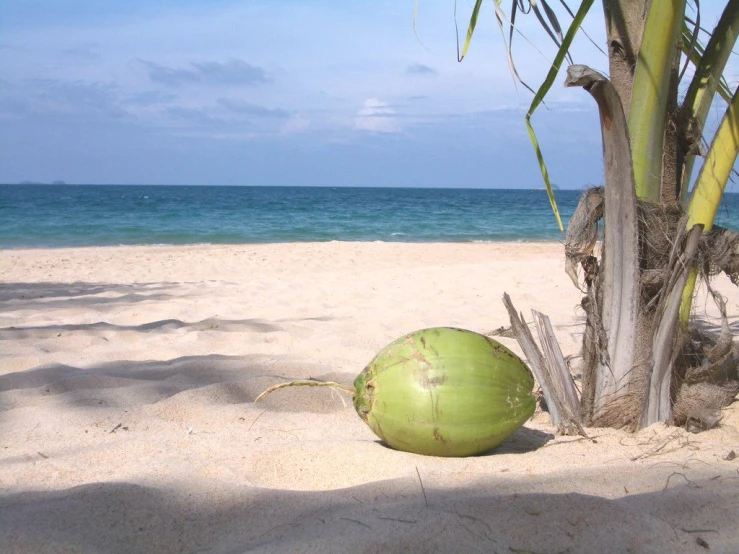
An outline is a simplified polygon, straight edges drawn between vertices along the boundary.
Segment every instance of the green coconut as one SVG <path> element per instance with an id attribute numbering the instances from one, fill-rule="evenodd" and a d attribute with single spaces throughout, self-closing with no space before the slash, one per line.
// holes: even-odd
<path id="1" fill-rule="evenodd" d="M 354 405 L 358 414 L 387 445 L 395 449 L 433 456 L 469 456 L 483 453 L 499 445 L 532 416 L 535 408 L 535 399 L 532 393 L 534 379 L 526 365 L 511 351 L 496 341 L 477 333 L 460 329 L 443 327 L 420 330 L 400 338 L 381 350 L 355 380 Z"/>
<path id="2" fill-rule="evenodd" d="M 535 408 L 534 379 L 529 369 L 515 354 L 498 342 L 478 333 L 456 328 L 438 327 L 417 331 L 402 337 L 382 349 L 356 378 L 353 389 L 339 384 L 310 380 L 278 384 L 266 390 L 255 401 L 277 389 L 297 385 L 337 387 L 352 393 L 355 410 L 381 440 L 394 449 L 425 455 L 459 457 L 481 454 L 498 446 L 532 416 Z"/>

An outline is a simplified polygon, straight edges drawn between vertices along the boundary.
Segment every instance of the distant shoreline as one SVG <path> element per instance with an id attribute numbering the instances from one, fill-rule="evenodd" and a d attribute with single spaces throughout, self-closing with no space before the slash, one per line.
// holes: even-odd
<path id="1" fill-rule="evenodd" d="M 435 241 L 423 242 L 401 241 L 384 241 L 378 240 L 366 241 L 327 240 L 325 241 L 301 241 L 267 242 L 219 243 L 147 244 L 90 245 L 82 246 L 29 246 L 9 247 L 0 245 L 0 252 L 42 251 L 46 250 L 58 252 L 63 251 L 137 249 L 150 249 L 154 250 L 169 249 L 200 249 L 217 248 L 307 246 L 321 246 L 337 244 L 353 245 L 359 247 L 372 244 L 393 246 L 400 245 L 435 247 L 441 245 L 478 246 L 494 245 L 503 246 L 522 246 L 538 245 L 547 246 L 562 242 L 558 240 L 526 240 L 514 241 L 506 240 L 494 241 Z"/>
<path id="2" fill-rule="evenodd" d="M 451 185 L 445 186 L 407 186 L 385 185 L 260 185 L 249 184 L 239 185 L 209 184 L 108 184 L 92 183 L 69 183 L 62 181 L 49 183 L 45 182 L 26 181 L 18 183 L 0 183 L 0 187 L 32 186 L 37 187 L 65 186 L 72 187 L 163 187 L 226 188 L 266 188 L 289 189 L 354 189 L 419 190 L 453 190 L 468 191 L 472 190 L 483 191 L 509 191 L 513 190 L 524 191 L 546 191 L 545 187 L 539 186 L 510 188 L 506 187 L 460 187 Z M 580 192 L 599 185 L 583 185 L 579 188 L 563 188 L 556 185 L 553 190 L 557 192 Z"/>

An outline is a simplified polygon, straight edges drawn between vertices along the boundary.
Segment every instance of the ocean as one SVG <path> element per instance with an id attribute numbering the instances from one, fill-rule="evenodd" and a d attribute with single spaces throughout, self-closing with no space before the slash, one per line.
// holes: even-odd
<path id="1" fill-rule="evenodd" d="M 563 241 L 544 190 L 380 188 L 168 186 L 80 185 L 0 185 L 0 248 L 42 248 L 121 245 L 229 244 L 328 241 L 453 242 L 526 241 Z M 739 230 L 739 194 L 728 194 L 720 211 L 718 223 Z M 565 227 L 578 202 L 581 191 L 556 191 L 557 202 Z"/>

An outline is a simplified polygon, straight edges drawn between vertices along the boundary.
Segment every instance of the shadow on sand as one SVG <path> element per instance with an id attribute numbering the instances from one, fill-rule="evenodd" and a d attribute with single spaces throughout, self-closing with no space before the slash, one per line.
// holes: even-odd
<path id="1" fill-rule="evenodd" d="M 76 308 L 98 306 L 110 304 L 133 303 L 143 301 L 164 300 L 173 297 L 165 292 L 178 286 L 178 283 L 139 283 L 135 284 L 91 283 L 82 282 L 68 283 L 49 282 L 51 283 L 4 283 L 0 289 L 0 312 L 10 310 L 72 307 Z M 117 296 L 110 296 L 112 292 Z"/>
<path id="2" fill-rule="evenodd" d="M 37 396 L 55 396 L 59 407 L 94 408 L 116 407 L 130 409 L 149 404 L 153 404 L 187 391 L 193 391 L 198 396 L 189 400 L 203 404 L 237 404 L 251 401 L 273 383 L 309 375 L 322 380 L 341 380 L 350 385 L 353 376 L 348 374 L 327 373 L 325 368 L 301 362 L 288 356 L 236 356 L 208 355 L 204 356 L 189 356 L 163 361 L 117 361 L 81 368 L 60 364 L 50 364 L 28 370 L 0 375 L 0 398 L 7 409 L 32 404 Z M 265 409 L 289 412 L 304 412 L 325 413 L 342 409 L 342 405 L 330 401 L 323 395 L 309 395 L 308 391 L 295 389 L 276 395 L 272 395 L 259 404 Z"/>
<path id="3" fill-rule="evenodd" d="M 180 329 L 186 329 L 192 331 L 248 332 L 268 333 L 282 331 L 283 327 L 268 322 L 260 319 L 232 320 L 224 320 L 216 318 L 208 318 L 197 322 L 186 322 L 176 319 L 154 321 L 139 325 L 116 325 L 105 322 L 100 322 L 85 324 L 66 324 L 42 326 L 15 326 L 0 328 L 0 340 L 17 340 L 29 338 L 43 339 L 58 335 L 59 333 L 83 331 L 84 332 L 97 333 L 119 331 L 128 331 L 144 333 L 161 332 L 168 332 Z"/>
<path id="4" fill-rule="evenodd" d="M 26 492 L 0 497 L 0 550 L 6 553 L 68 551 L 93 552 L 318 552 L 687 552 L 699 551 L 698 538 L 717 552 L 735 551 L 736 497 L 719 484 L 706 482 L 612 500 L 581 494 L 532 493 L 496 495 L 490 485 L 454 490 L 427 488 L 423 496 L 417 482 L 410 478 L 372 483 L 350 488 L 319 492 L 304 492 L 249 488 L 209 491 L 154 488 L 126 482 L 89 484 L 55 492 Z"/>

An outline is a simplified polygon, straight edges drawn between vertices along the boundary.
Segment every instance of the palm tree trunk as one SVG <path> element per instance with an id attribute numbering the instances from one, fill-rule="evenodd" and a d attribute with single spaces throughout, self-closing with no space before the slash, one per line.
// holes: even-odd
<path id="1" fill-rule="evenodd" d="M 645 21 L 650 0 L 603 0 L 603 4 L 608 44 L 610 80 L 621 100 L 623 112 L 628 120 L 635 68 L 644 30 Z"/>

